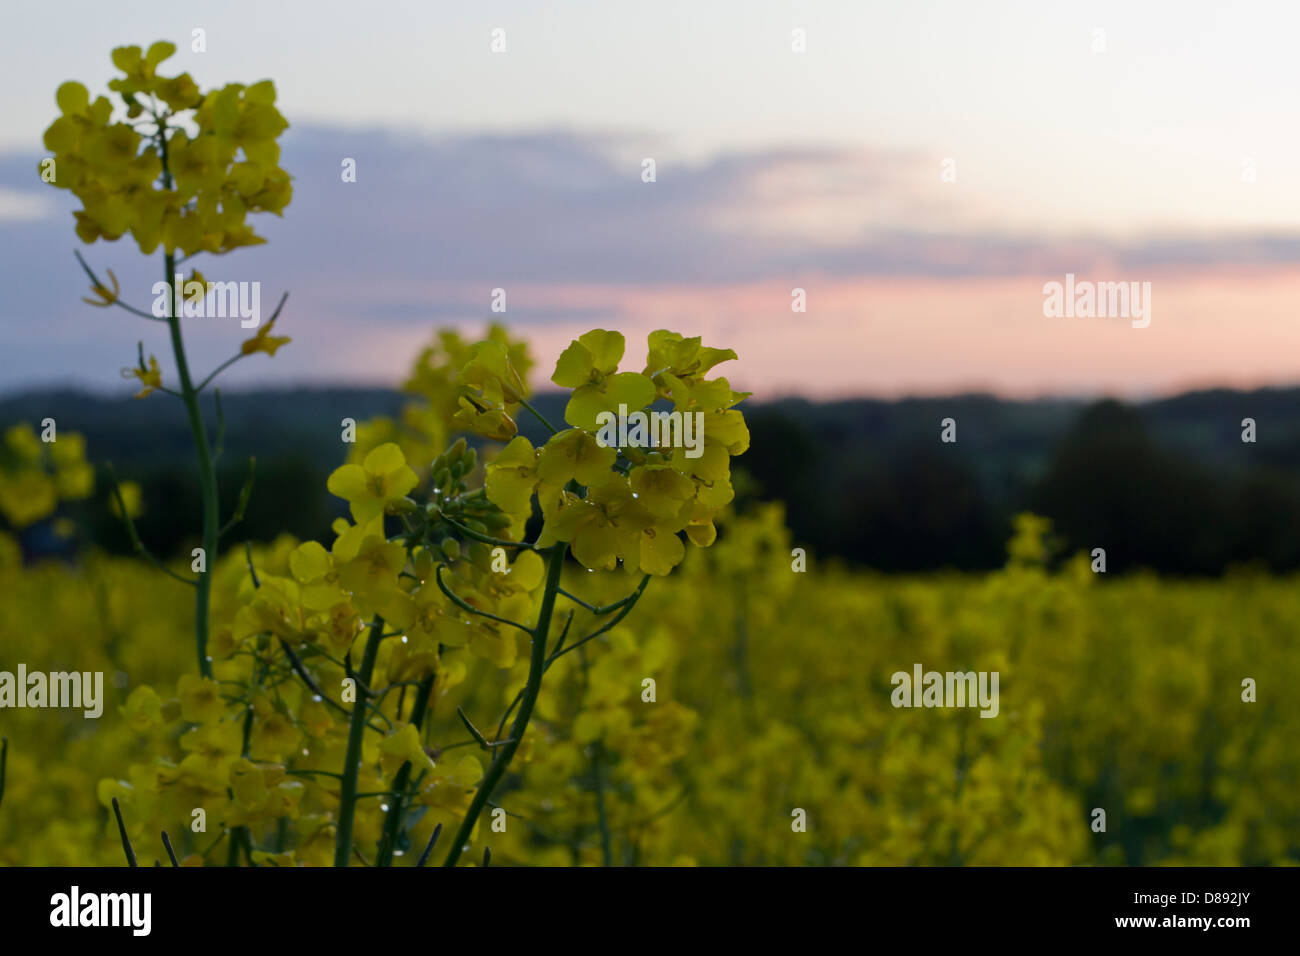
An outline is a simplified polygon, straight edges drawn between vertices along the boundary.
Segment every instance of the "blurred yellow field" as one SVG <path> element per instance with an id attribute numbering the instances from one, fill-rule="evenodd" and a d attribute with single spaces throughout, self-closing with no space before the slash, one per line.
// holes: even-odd
<path id="1" fill-rule="evenodd" d="M 988 577 L 881 578 L 820 567 L 794 573 L 779 509 L 727 523 L 715 548 L 692 556 L 677 575 L 649 586 L 636 614 L 580 654 L 561 657 L 542 692 L 535 723 L 496 802 L 506 811 L 503 833 L 486 816 L 474 842 L 503 864 L 600 864 L 605 841 L 614 862 L 653 864 L 1276 864 L 1290 861 L 1300 838 L 1296 799 L 1299 656 L 1287 622 L 1295 612 L 1295 580 L 1245 575 L 1214 583 L 1184 584 L 1144 576 L 1098 583 L 1084 565 L 1054 576 L 1023 559 Z M 111 676 L 104 716 L 95 722 L 76 712 L 13 710 L 3 714 L 9 752 L 0 837 L 4 864 L 120 865 L 122 850 L 107 801 L 117 794 L 141 859 L 163 856 L 158 834 L 164 827 L 188 862 L 224 863 L 217 826 L 193 834 L 191 810 L 206 805 L 212 821 L 225 794 L 184 773 L 175 679 L 192 666 L 188 593 L 138 561 L 90 557 L 80 566 L 4 567 L 0 660 L 26 659 L 30 669 L 63 670 L 73 660 Z M 972 711 L 894 709 L 888 674 L 915 661 L 1002 672 L 1001 717 L 983 721 Z M 327 824 L 336 800 L 309 776 L 296 780 L 281 806 L 296 838 L 282 845 L 280 816 L 267 809 L 252 821 L 257 859 L 329 864 L 333 842 L 311 837 Z M 498 714 L 525 677 L 523 654 L 510 670 L 474 661 L 465 680 L 437 699 L 426 739 L 434 751 L 467 739 L 455 707 L 477 717 Z M 413 829 L 420 846 L 436 821 L 453 824 L 478 771 L 462 759 L 483 752 L 463 745 L 440 752 L 436 766 L 466 774 L 454 797 L 432 803 Z M 340 744 L 347 728 L 325 714 L 318 725 L 281 728 L 275 756 L 294 769 L 298 737 Z M 226 619 L 246 568 L 242 554 L 224 557 L 217 574 L 217 619 Z M 357 843 L 373 845 L 383 821 L 380 800 L 358 808 Z M 270 572 L 285 566 L 291 541 L 252 551 L 255 565 Z M 1258 681 L 1259 701 L 1242 702 L 1242 679 Z M 1093 808 L 1106 810 L 1106 833 L 1092 832 Z M 142 685 L 159 690 L 153 711 L 140 700 Z M 806 811 L 806 832 L 791 829 L 795 810 Z M 243 665 L 229 662 L 216 671 L 231 680 Z M 654 680 L 654 701 L 643 700 L 645 679 Z M 575 591 L 591 575 L 575 572 Z"/>

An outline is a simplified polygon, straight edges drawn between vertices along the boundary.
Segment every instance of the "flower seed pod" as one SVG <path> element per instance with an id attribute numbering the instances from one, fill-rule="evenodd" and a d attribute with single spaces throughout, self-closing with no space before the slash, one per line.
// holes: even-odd
<path id="1" fill-rule="evenodd" d="M 415 554 L 413 560 L 414 572 L 421 581 L 426 581 L 433 572 L 435 562 L 433 553 L 429 549 L 421 547 Z"/>
<path id="2" fill-rule="evenodd" d="M 488 545 L 476 541 L 469 541 L 466 546 L 466 552 L 471 563 L 480 570 L 487 571 L 491 568 L 492 552 Z"/>

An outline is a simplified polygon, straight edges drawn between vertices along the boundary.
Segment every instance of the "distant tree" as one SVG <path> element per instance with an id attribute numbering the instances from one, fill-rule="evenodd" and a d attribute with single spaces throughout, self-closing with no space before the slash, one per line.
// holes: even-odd
<path id="1" fill-rule="evenodd" d="M 1215 573 L 1225 564 L 1230 547 L 1223 519 L 1223 491 L 1210 476 L 1190 460 L 1156 446 L 1138 410 L 1110 399 L 1087 407 L 1056 449 L 1045 474 L 1032 495 L 1034 510 L 1051 518 L 1071 551 L 1105 547 L 1110 571 L 1121 571 L 1143 566 L 1179 573 Z"/>

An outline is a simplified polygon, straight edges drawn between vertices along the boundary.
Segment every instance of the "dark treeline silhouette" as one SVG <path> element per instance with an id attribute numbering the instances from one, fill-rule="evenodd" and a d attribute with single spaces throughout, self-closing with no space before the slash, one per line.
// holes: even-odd
<path id="1" fill-rule="evenodd" d="M 756 408 L 749 417 L 754 449 L 743 461 L 762 488 L 758 496 L 787 500 L 790 527 L 798 540 L 821 553 L 882 570 L 986 569 L 1002 565 L 1013 515 L 1027 509 L 1052 519 L 1061 556 L 1104 547 L 1110 572 L 1142 567 L 1177 575 L 1218 574 L 1236 564 L 1258 564 L 1278 572 L 1300 567 L 1300 390 L 1204 391 L 1135 406 L 1115 402 L 1006 402 L 979 396 L 888 403 L 848 402 L 828 406 L 786 401 Z M 957 422 L 957 442 L 940 442 L 940 420 L 951 417 Z M 1245 418 L 1255 420 L 1255 442 L 1242 441 Z"/>
<path id="2" fill-rule="evenodd" d="M 1013 516 L 1027 509 L 1052 518 L 1061 555 L 1103 547 L 1112 573 L 1141 567 L 1178 575 L 1220 574 L 1232 565 L 1253 563 L 1279 572 L 1300 567 L 1300 389 L 1205 391 L 1139 404 L 1050 400 L 1016 402 L 980 395 L 894 401 L 856 400 L 820 404 L 792 398 L 748 407 L 752 449 L 739 460 L 738 507 L 764 500 L 784 500 L 794 541 L 820 556 L 889 572 L 990 569 L 1002 565 Z M 219 474 L 224 514 L 233 510 L 249 455 L 258 457 L 256 486 L 245 520 L 226 541 L 268 540 L 280 532 L 329 539 L 329 525 L 344 509 L 325 489 L 325 477 L 344 457 L 340 421 L 398 414 L 405 397 L 386 390 L 330 388 L 224 396 L 228 436 Z M 142 485 L 146 510 L 136 524 L 157 554 L 178 554 L 198 535 L 199 503 L 183 410 L 158 395 L 146 401 L 98 398 L 74 392 L 48 392 L 0 399 L 0 425 L 55 417 L 59 428 L 86 434 L 88 457 L 99 466 L 111 459 L 119 476 Z M 80 510 L 91 540 L 111 551 L 129 551 L 127 535 L 107 508 L 108 488 L 102 469 L 96 499 Z M 65 548 L 46 526 L 23 535 L 29 555 Z M 563 397 L 543 394 L 535 402 L 554 422 L 563 418 Z M 956 443 L 940 442 L 941 420 L 956 420 Z M 520 426 L 535 442 L 546 436 L 526 415 Z M 1241 441 L 1245 418 L 1254 419 L 1257 441 Z"/>

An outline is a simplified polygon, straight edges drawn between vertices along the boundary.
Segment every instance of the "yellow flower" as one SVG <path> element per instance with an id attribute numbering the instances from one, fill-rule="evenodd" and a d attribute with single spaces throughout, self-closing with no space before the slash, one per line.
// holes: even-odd
<path id="1" fill-rule="evenodd" d="M 215 628 L 212 634 L 208 646 L 209 655 L 215 660 L 229 660 L 242 645 L 242 641 L 235 638 L 232 628 L 228 627 Z"/>
<path id="2" fill-rule="evenodd" d="M 421 743 L 419 732 L 413 724 L 405 723 L 396 731 L 387 736 L 380 744 L 380 758 L 382 770 L 385 775 L 392 775 L 405 763 L 409 761 L 415 769 L 434 770 L 434 763 L 427 755 Z"/>
<path id="3" fill-rule="evenodd" d="M 78 499 L 88 497 L 94 489 L 94 470 L 85 460 L 85 439 L 80 433 L 68 432 L 49 445 L 50 459 L 55 468 L 55 479 L 61 499 Z"/>
<path id="4" fill-rule="evenodd" d="M 469 358 L 459 376 L 459 383 L 475 389 L 483 396 L 495 404 L 518 404 L 527 391 L 519 372 L 513 366 L 507 346 L 501 342 L 489 339 L 475 344 L 469 349 Z"/>
<path id="5" fill-rule="evenodd" d="M 609 478 L 617 456 L 616 448 L 602 446 L 592 434 L 579 429 L 566 429 L 551 437 L 541 451 L 537 461 L 536 471 L 541 480 L 550 485 L 562 487 L 571 479 L 575 479 L 581 484 L 590 486 L 600 484 Z"/>
<path id="6" fill-rule="evenodd" d="M 304 610 L 302 604 L 302 590 L 298 583 L 290 579 L 263 573 L 261 577 L 261 585 L 246 598 L 247 602 L 236 613 L 232 638 L 239 641 L 260 633 L 268 632 L 287 639 L 300 640 L 304 626 Z"/>
<path id="7" fill-rule="evenodd" d="M 267 706 L 261 708 L 250 735 L 249 747 L 251 756 L 255 759 L 280 759 L 296 750 L 303 736 L 287 715 Z"/>
<path id="8" fill-rule="evenodd" d="M 495 459 L 486 466 L 485 490 L 488 498 L 504 512 L 511 515 L 528 515 L 531 511 L 531 496 L 538 479 L 537 470 L 537 451 L 525 437 L 517 436 L 510 441 Z"/>
<path id="9" fill-rule="evenodd" d="M 482 765 L 473 755 L 466 755 L 453 767 L 447 764 L 438 764 L 422 786 L 418 802 L 427 806 L 454 806 L 463 801 L 466 793 L 479 783 L 483 775 Z"/>
<path id="10" fill-rule="evenodd" d="M 273 320 L 264 326 L 252 337 L 244 341 L 241 345 L 241 354 L 248 355 L 258 352 L 264 352 L 270 356 L 274 356 L 278 348 L 292 341 L 290 337 L 279 337 L 270 335 L 271 330 L 277 320 Z"/>
<path id="11" fill-rule="evenodd" d="M 464 426 L 468 430 L 496 440 L 508 441 L 517 435 L 517 424 L 506 409 L 494 407 L 483 399 L 466 392 L 458 397 L 458 408 L 453 417 L 454 422 Z"/>
<path id="12" fill-rule="evenodd" d="M 39 462 L 42 454 L 43 444 L 39 439 L 31 425 L 26 422 L 22 422 L 9 427 L 4 434 L 4 443 L 8 451 L 12 453 L 20 460 L 26 463 L 34 463 Z"/>
<path id="13" fill-rule="evenodd" d="M 124 481 L 119 483 L 118 488 L 122 502 L 125 506 L 127 516 L 133 519 L 139 517 L 143 512 L 143 499 L 141 486 L 137 482 L 131 481 Z M 122 518 L 122 510 L 119 506 L 117 495 L 112 495 L 109 501 L 110 512 L 117 518 Z"/>
<path id="14" fill-rule="evenodd" d="M 645 374 L 657 380 L 661 373 L 667 372 L 689 383 L 701 380 L 704 374 L 721 362 L 736 359 L 737 355 L 733 350 L 702 347 L 700 337 L 685 338 L 679 334 L 666 330 L 656 330 L 648 336 L 648 350 Z"/>
<path id="15" fill-rule="evenodd" d="M 565 410 L 565 421 L 570 425 L 593 432 L 597 430 L 600 412 L 609 411 L 619 415 L 621 405 L 629 412 L 642 409 L 656 398 L 656 386 L 647 376 L 636 372 L 617 373 L 618 365 L 624 354 L 625 339 L 618 331 L 592 330 L 572 342 L 559 357 L 552 379 L 555 384 L 575 389 Z"/>
<path id="16" fill-rule="evenodd" d="M 117 301 L 120 290 L 120 286 L 112 269 L 107 269 L 107 274 L 112 283 L 112 290 L 108 289 L 102 284 L 97 282 L 91 287 L 98 299 L 91 299 L 83 296 L 82 301 L 97 307 L 108 307 Z"/>
<path id="17" fill-rule="evenodd" d="M 695 485 L 691 480 L 669 465 L 649 464 L 635 468 L 630 475 L 630 487 L 642 506 L 657 518 L 672 518 L 680 514 L 683 508 L 695 495 Z"/>
<path id="18" fill-rule="evenodd" d="M 384 617 L 407 633 L 409 639 L 416 641 L 427 641 L 435 647 L 440 644 L 450 647 L 461 647 L 466 645 L 472 636 L 470 625 L 461 616 L 458 610 L 451 606 L 433 581 L 428 581 L 410 594 L 398 592 L 384 610 Z"/>
<path id="19" fill-rule="evenodd" d="M 518 643 L 515 629 L 504 629 L 505 626 L 485 621 L 473 624 L 473 634 L 469 645 L 470 651 L 492 662 L 503 669 L 513 666 L 518 654 Z"/>
<path id="20" fill-rule="evenodd" d="M 119 709 L 119 713 L 125 718 L 130 728 L 138 733 L 146 733 L 159 727 L 163 723 L 161 701 L 158 695 L 151 687 L 146 685 L 135 688 L 129 696 L 125 705 Z"/>
<path id="21" fill-rule="evenodd" d="M 300 724 L 307 735 L 314 738 L 323 737 L 333 725 L 333 721 L 327 708 L 322 701 L 311 698 L 306 701 L 300 709 L 299 716 Z"/>
<path id="22" fill-rule="evenodd" d="M 149 366 L 147 370 L 143 368 L 124 368 L 121 375 L 125 378 L 135 377 L 141 382 L 142 386 L 141 390 L 133 396 L 137 398 L 142 398 L 162 387 L 161 374 L 156 357 L 152 355 L 149 358 Z"/>
<path id="23" fill-rule="evenodd" d="M 223 711 L 224 706 L 220 693 L 220 685 L 214 680 L 189 673 L 181 675 L 177 685 L 177 691 L 181 704 L 181 715 L 187 722 L 204 723 L 219 719 Z"/>
<path id="24" fill-rule="evenodd" d="M 190 279 L 182 283 L 180 287 L 185 301 L 194 305 L 202 303 L 208 294 L 208 283 L 205 277 L 198 269 L 192 271 Z"/>
<path id="25" fill-rule="evenodd" d="M 77 235 L 85 242 L 118 239 L 129 230 L 146 254 L 162 242 L 168 250 L 223 252 L 262 241 L 245 221 L 249 212 L 281 212 L 293 196 L 290 176 L 279 166 L 278 136 L 288 125 L 274 105 L 275 86 L 267 80 L 246 87 L 236 82 L 204 94 L 186 72 L 170 78 L 158 75 L 158 66 L 176 50 L 173 44 L 159 41 L 144 51 L 137 45 L 114 49 L 112 63 L 125 74 L 110 81 L 107 86 L 121 97 L 118 105 L 101 95 L 92 103 L 86 87 L 73 81 L 60 86 L 56 98 L 61 114 L 46 130 L 44 141 L 57 164 L 58 176 L 49 180 L 55 187 L 70 189 L 84 204 L 75 214 Z M 167 151 L 174 189 L 154 189 L 161 172 L 161 156 L 155 139 L 141 136 L 132 123 L 145 113 L 144 101 L 161 111 L 161 123 L 169 133 Z M 176 114 L 194 109 L 184 124 L 171 121 Z M 125 108 L 126 122 L 112 122 L 116 109 Z M 113 293 L 95 289 L 102 299 Z"/>
<path id="26" fill-rule="evenodd" d="M 176 51 L 176 45 L 167 41 L 159 41 L 152 44 L 146 53 L 137 45 L 114 48 L 111 55 L 112 63 L 125 74 L 124 78 L 112 80 L 108 84 L 111 89 L 124 93 L 133 93 L 139 91 L 153 92 L 157 84 L 156 70 L 162 61 L 170 57 Z"/>
<path id="27" fill-rule="evenodd" d="M 315 611 L 327 612 L 345 597 L 338 584 L 338 577 L 332 555 L 319 542 L 308 541 L 295 548 L 289 555 L 289 566 L 292 576 L 301 586 L 303 606 Z"/>
<path id="28" fill-rule="evenodd" d="M 246 808 L 256 808 L 266 801 L 268 790 L 262 769 L 250 760 L 242 758 L 233 763 L 229 772 L 229 781 L 236 800 Z"/>
<path id="29" fill-rule="evenodd" d="M 399 575 L 406 562 L 406 552 L 400 542 L 387 542 L 382 533 L 382 517 L 377 516 L 365 525 L 358 524 L 340 535 L 334 546 L 334 558 L 337 565 L 340 585 L 352 592 L 353 603 L 358 610 L 366 613 L 389 602 L 397 589 Z"/>
<path id="30" fill-rule="evenodd" d="M 345 599 L 329 608 L 323 635 L 326 645 L 336 653 L 343 654 L 348 652 L 360 630 L 361 624 L 357 609 Z"/>
<path id="31" fill-rule="evenodd" d="M 545 522 L 538 544 L 544 546 L 557 541 L 570 541 L 572 555 L 585 567 L 592 570 L 612 570 L 620 553 L 630 550 L 626 540 L 605 509 L 590 498 L 582 498 L 564 491 L 559 497 L 557 506 L 544 508 Z"/>
<path id="32" fill-rule="evenodd" d="M 331 493 L 348 501 L 352 515 L 360 525 L 388 511 L 418 484 L 418 477 L 407 464 L 400 448 L 396 443 L 388 442 L 371 451 L 366 457 L 362 465 L 343 464 L 328 477 L 327 486 Z"/>
<path id="33" fill-rule="evenodd" d="M 201 135 L 192 140 L 182 131 L 178 131 L 169 144 L 169 168 L 174 175 L 178 191 L 182 197 L 187 198 L 202 191 L 214 191 L 219 190 L 225 177 L 226 164 L 218 152 L 218 144 L 215 136 Z"/>
<path id="34" fill-rule="evenodd" d="M 226 785 L 230 768 L 239 757 L 242 746 L 242 735 L 241 722 L 226 721 L 205 724 L 191 729 L 180 737 L 179 747 L 188 754 L 181 762 L 181 769 L 200 785 L 209 787 L 215 790 Z"/>
<path id="35" fill-rule="evenodd" d="M 23 528 L 49 516 L 57 507 L 57 497 L 55 485 L 47 475 L 38 470 L 24 470 L 0 482 L 0 511 L 14 528 Z"/>
<path id="36" fill-rule="evenodd" d="M 558 360 L 552 381 L 563 387 L 576 388 L 599 383 L 616 371 L 624 353 L 625 337 L 617 331 L 591 330 L 569 344 Z"/>

